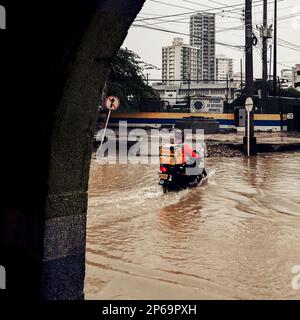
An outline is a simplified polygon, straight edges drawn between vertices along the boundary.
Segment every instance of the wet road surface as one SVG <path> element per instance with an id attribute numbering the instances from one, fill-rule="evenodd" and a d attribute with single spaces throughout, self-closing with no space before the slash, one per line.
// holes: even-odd
<path id="1" fill-rule="evenodd" d="M 300 299 L 300 290 L 293 290 L 291 283 L 294 276 L 291 272 L 292 266 L 300 264 L 300 153 L 265 154 L 250 160 L 243 158 L 210 158 L 206 162 L 210 180 L 197 188 L 164 195 L 158 183 L 158 167 L 154 165 L 102 165 L 94 161 L 92 162 L 89 192 L 89 198 L 86 275 L 85 291 L 87 299 Z"/>

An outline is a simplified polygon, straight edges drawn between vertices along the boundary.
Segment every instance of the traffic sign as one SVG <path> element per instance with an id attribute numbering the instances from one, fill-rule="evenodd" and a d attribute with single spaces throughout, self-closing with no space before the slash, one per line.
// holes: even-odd
<path id="1" fill-rule="evenodd" d="M 250 97 L 249 97 L 246 99 L 245 106 L 247 112 L 251 112 L 253 110 L 254 104 L 253 99 Z"/>
<path id="2" fill-rule="evenodd" d="M 245 108 L 247 112 L 247 146 L 247 152 L 249 158 L 250 156 L 250 120 L 250 113 L 253 109 L 254 105 L 253 99 L 250 97 L 249 96 L 246 100 L 245 104 Z"/>
<path id="3" fill-rule="evenodd" d="M 120 99 L 118 97 L 114 96 L 108 96 L 105 100 L 104 105 L 106 109 L 113 111 L 113 110 L 117 110 L 120 106 Z"/>
<path id="4" fill-rule="evenodd" d="M 294 118 L 294 114 L 292 113 L 287 113 L 287 119 L 289 120 L 293 120 Z"/>

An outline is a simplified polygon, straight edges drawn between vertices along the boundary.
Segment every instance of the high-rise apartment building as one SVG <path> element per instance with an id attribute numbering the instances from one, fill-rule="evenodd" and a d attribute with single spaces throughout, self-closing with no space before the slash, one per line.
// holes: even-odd
<path id="1" fill-rule="evenodd" d="M 233 59 L 229 58 L 228 58 L 224 55 L 217 55 L 216 60 L 216 79 L 220 81 L 225 81 L 228 79 L 226 78 L 231 79 L 233 75 Z"/>
<path id="2" fill-rule="evenodd" d="M 178 83 L 183 82 L 188 82 L 188 80 L 198 80 L 200 75 L 199 73 L 200 57 L 199 52 L 200 52 L 199 48 L 188 45 L 184 43 L 182 38 L 174 38 L 173 42 L 171 46 L 166 46 L 162 48 L 162 79 L 163 83 L 170 84 Z"/>
<path id="3" fill-rule="evenodd" d="M 198 47 L 200 50 L 200 64 L 199 69 L 201 76 L 201 80 L 207 80 L 211 81 L 215 80 L 216 75 L 215 64 L 215 51 L 216 53 L 215 44 L 215 14 L 208 13 L 206 14 L 198 13 L 190 17 L 190 45 Z"/>

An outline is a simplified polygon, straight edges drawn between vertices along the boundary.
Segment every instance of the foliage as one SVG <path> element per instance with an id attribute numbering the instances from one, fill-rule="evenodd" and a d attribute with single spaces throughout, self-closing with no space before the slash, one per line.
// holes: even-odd
<path id="1" fill-rule="evenodd" d="M 138 55 L 132 51 L 126 48 L 124 49 L 120 49 L 118 53 L 113 61 L 111 65 L 111 69 L 108 77 L 107 86 L 107 95 L 115 95 L 121 98 L 121 105 L 127 108 L 127 109 L 131 107 L 139 104 L 146 99 L 159 99 L 159 95 L 148 85 L 147 85 L 142 66 L 144 63 L 140 59 Z"/>

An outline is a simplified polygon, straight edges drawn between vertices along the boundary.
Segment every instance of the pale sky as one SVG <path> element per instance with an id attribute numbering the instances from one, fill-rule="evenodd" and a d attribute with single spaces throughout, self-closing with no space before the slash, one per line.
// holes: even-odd
<path id="1" fill-rule="evenodd" d="M 213 12 L 218 14 L 216 17 L 216 42 L 220 42 L 233 45 L 244 45 L 244 28 L 241 19 L 245 0 L 146 0 L 144 7 L 136 19 L 135 24 L 142 25 L 146 25 L 157 28 L 187 34 L 189 34 L 189 16 L 197 11 Z M 278 53 L 278 73 L 285 68 L 290 68 L 297 63 L 300 63 L 300 0 L 278 0 L 278 36 L 279 40 Z M 140 56 L 142 60 L 161 68 L 161 46 L 171 45 L 173 37 L 182 37 L 186 43 L 190 43 L 188 35 L 182 35 L 153 30 L 132 26 L 126 39 L 123 46 L 136 52 Z M 240 72 L 240 59 L 244 56 L 244 52 L 216 44 L 216 54 L 223 54 L 234 59 L 234 72 Z M 263 15 L 262 4 L 262 0 L 253 0 L 253 26 L 262 24 Z M 261 41 L 254 50 L 254 71 L 255 77 L 261 77 L 261 58 L 260 53 Z M 268 0 L 269 4 L 268 16 L 269 24 L 273 24 L 274 6 L 273 0 Z M 147 71 L 151 74 L 149 78 L 161 78 L 161 70 Z M 161 17 L 159 21 L 151 18 L 167 15 L 178 15 L 173 17 Z M 229 8 L 223 8 L 226 6 L 232 6 Z M 232 30 L 223 30 L 228 28 Z"/>

